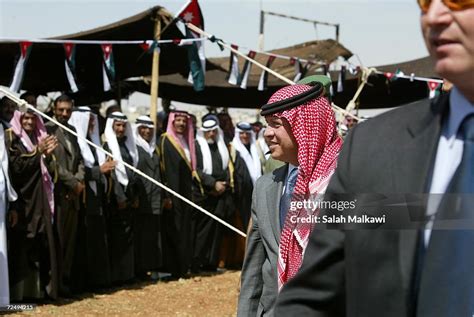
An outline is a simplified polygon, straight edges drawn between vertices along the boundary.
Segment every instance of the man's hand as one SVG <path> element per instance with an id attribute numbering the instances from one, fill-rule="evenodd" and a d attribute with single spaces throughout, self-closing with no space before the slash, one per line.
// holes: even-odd
<path id="1" fill-rule="evenodd" d="M 222 194 L 226 189 L 226 187 L 227 183 L 222 181 L 216 181 L 214 188 L 218 195 Z"/>
<path id="2" fill-rule="evenodd" d="M 47 156 L 48 156 L 55 150 L 58 145 L 58 141 L 55 135 L 48 135 L 47 137 L 40 141 L 37 147 L 38 152 Z"/>
<path id="3" fill-rule="evenodd" d="M 100 167 L 100 172 L 103 174 L 107 174 L 114 170 L 117 163 L 115 162 L 117 161 L 105 161 Z"/>
<path id="4" fill-rule="evenodd" d="M 8 220 L 11 228 L 15 227 L 18 222 L 18 214 L 16 210 L 10 210 L 8 216 Z"/>
<path id="5" fill-rule="evenodd" d="M 85 186 L 83 182 L 79 182 L 75 185 L 74 189 L 74 193 L 76 196 L 80 196 L 80 195 L 83 191 L 85 188 Z"/>

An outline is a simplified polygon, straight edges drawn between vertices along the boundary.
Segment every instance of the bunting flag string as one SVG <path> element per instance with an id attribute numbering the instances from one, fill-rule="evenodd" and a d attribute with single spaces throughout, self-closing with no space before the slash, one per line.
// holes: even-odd
<path id="1" fill-rule="evenodd" d="M 232 51 L 231 51 L 229 63 L 229 69 L 227 77 L 228 83 L 233 85 L 237 85 L 239 81 L 239 73 L 238 60 L 238 56 Z M 230 46 L 236 50 L 238 50 L 238 46 L 233 44 Z"/>
<path id="2" fill-rule="evenodd" d="M 67 43 L 63 44 L 65 52 L 65 68 L 68 81 L 72 92 L 76 92 L 79 90 L 78 89 L 75 78 L 75 44 L 70 43 Z"/>
<path id="3" fill-rule="evenodd" d="M 414 81 L 416 81 L 433 82 L 442 84 L 443 80 L 439 79 L 422 77 L 416 76 L 415 76 L 414 72 L 409 75 L 405 75 L 402 71 L 398 70 L 398 72 L 394 73 L 389 72 L 385 72 L 377 70 L 374 71 L 375 74 L 383 75 L 389 79 L 389 80 L 394 78 L 399 79 L 407 79 L 413 82 Z"/>
<path id="4" fill-rule="evenodd" d="M 258 86 L 258 90 L 261 91 L 265 90 L 267 88 L 268 76 L 268 72 L 264 70 L 263 69 L 260 77 Z M 272 55 L 270 57 L 269 55 L 267 62 L 265 66 L 268 68 L 271 68 L 271 66 L 276 57 Z"/>
<path id="5" fill-rule="evenodd" d="M 187 23 L 187 27 L 207 38 L 212 40 L 214 42 L 223 47 L 232 51 L 240 56 L 250 63 L 255 64 L 259 67 L 266 70 L 268 72 L 279 79 L 288 84 L 295 84 L 295 83 L 279 73 L 268 68 L 252 58 L 256 56 L 256 51 L 250 51 L 248 55 L 245 55 L 232 47 L 227 43 L 220 39 L 216 39 L 216 37 L 200 29 L 191 23 Z M 357 120 L 361 120 L 358 117 L 332 103 L 332 108 L 336 111 L 343 113 Z M 248 78 L 248 73 L 247 69 L 250 66 L 244 65 L 244 70 L 245 68 Z"/>
<path id="6" fill-rule="evenodd" d="M 28 41 L 23 41 L 25 42 L 20 42 L 20 55 L 17 63 L 15 69 L 14 74 L 11 85 L 10 86 L 10 90 L 17 92 L 20 90 L 23 78 L 25 66 L 26 63 L 28 58 L 31 51 L 31 47 L 32 43 Z"/>
<path id="7" fill-rule="evenodd" d="M 109 91 L 111 88 L 111 81 L 113 82 L 115 78 L 115 69 L 113 57 L 112 46 L 111 44 L 102 44 L 101 46 L 103 53 L 104 60 L 103 65 L 103 77 L 104 91 Z"/>
<path id="8" fill-rule="evenodd" d="M 181 41 L 188 42 L 202 42 L 207 39 L 199 37 L 200 38 L 182 39 L 176 39 L 154 40 L 81 40 L 59 39 L 30 39 L 26 40 L 22 39 L 0 38 L 0 43 L 12 43 L 19 42 L 17 43 L 27 42 L 31 43 L 54 44 L 70 44 L 93 45 L 111 44 L 116 45 L 138 45 L 147 44 L 151 46 L 153 43 L 162 44 L 180 44 Z"/>

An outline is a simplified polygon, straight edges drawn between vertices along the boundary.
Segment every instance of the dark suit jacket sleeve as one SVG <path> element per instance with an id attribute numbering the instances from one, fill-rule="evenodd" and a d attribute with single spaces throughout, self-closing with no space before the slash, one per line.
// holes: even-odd
<path id="1" fill-rule="evenodd" d="M 311 235 L 304 257 L 303 263 L 297 275 L 284 286 L 278 298 L 275 312 L 275 316 L 345 316 L 345 266 L 344 251 L 345 235 L 342 230 L 332 229 L 326 229 L 321 225 L 317 225 Z M 325 195 L 325 199 L 330 199 L 331 193 L 344 193 L 351 192 L 350 184 L 351 174 L 351 151 L 354 135 L 358 131 L 355 127 L 346 139 L 338 160 L 338 167 L 333 175 Z M 322 210 L 321 215 L 326 211 Z"/>
<path id="2" fill-rule="evenodd" d="M 246 253 L 241 275 L 241 287 L 238 305 L 238 316 L 256 316 L 259 303 L 263 288 L 262 267 L 266 257 L 264 248 L 259 231 L 259 222 L 256 210 L 256 188 L 253 193 L 251 214 L 252 220 L 252 225 L 248 234 L 247 239 Z"/>

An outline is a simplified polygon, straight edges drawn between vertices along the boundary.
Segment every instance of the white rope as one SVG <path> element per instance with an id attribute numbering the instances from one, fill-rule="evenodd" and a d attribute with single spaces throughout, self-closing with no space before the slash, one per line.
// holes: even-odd
<path id="1" fill-rule="evenodd" d="M 63 129 L 72 134 L 78 138 L 86 142 L 91 146 L 98 150 L 103 152 L 107 155 L 114 158 L 117 161 L 125 165 L 125 166 L 146 179 L 165 190 L 197 209 L 203 213 L 244 237 L 247 235 L 241 231 L 208 211 L 204 209 L 188 199 L 152 178 L 136 168 L 120 159 L 118 159 L 112 154 L 105 150 L 101 147 L 80 136 L 74 131 L 72 130 L 30 105 L 24 100 L 19 98 L 8 90 L 0 86 L 0 90 L 10 99 L 19 105 L 21 111 L 25 113 L 27 109 L 33 111 L 43 117 L 51 121 Z"/>

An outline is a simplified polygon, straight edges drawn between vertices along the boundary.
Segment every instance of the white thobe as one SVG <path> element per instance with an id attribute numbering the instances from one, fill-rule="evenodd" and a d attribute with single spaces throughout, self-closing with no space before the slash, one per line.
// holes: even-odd
<path id="1" fill-rule="evenodd" d="M 0 165 L 0 306 L 4 306 L 9 304 L 9 282 L 8 267 L 7 248 L 6 225 L 6 216 L 7 200 L 6 189 L 7 189 L 5 177 L 3 169 Z"/>

